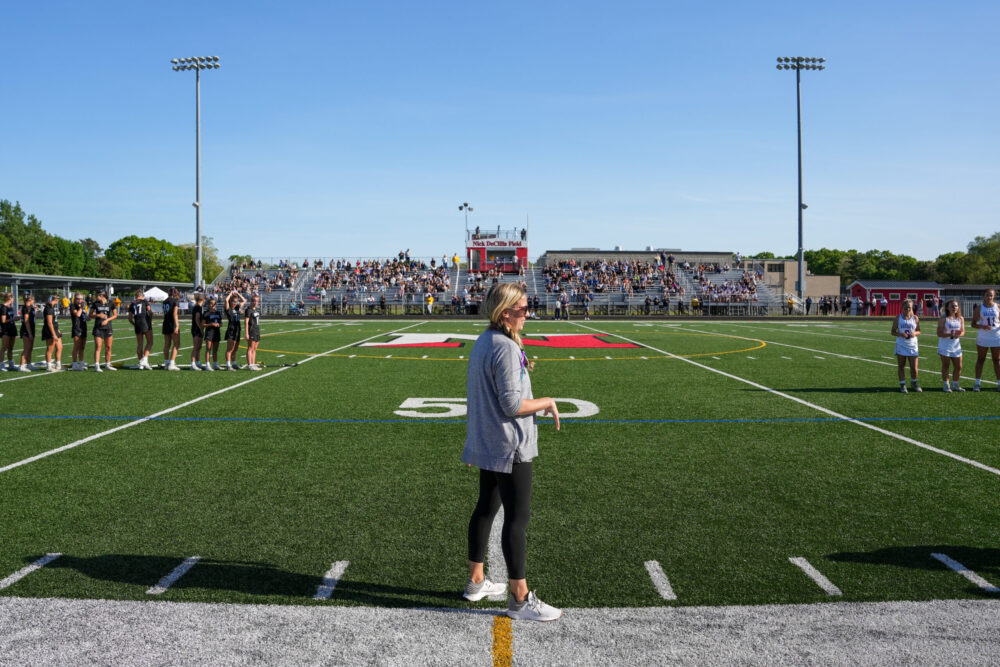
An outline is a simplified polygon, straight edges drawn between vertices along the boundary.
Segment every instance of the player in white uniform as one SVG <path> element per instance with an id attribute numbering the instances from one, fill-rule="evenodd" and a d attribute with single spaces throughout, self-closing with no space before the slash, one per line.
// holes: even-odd
<path id="1" fill-rule="evenodd" d="M 1000 382 L 1000 309 L 995 301 L 995 293 L 994 289 L 987 289 L 984 294 L 982 304 L 975 306 L 972 322 L 972 326 L 977 329 L 977 355 L 974 391 L 980 391 L 981 377 L 988 352 L 991 356 L 996 379 Z M 1000 390 L 1000 383 L 996 389 Z"/>
<path id="2" fill-rule="evenodd" d="M 897 358 L 900 389 L 901 393 L 908 393 L 905 381 L 905 367 L 908 359 L 910 368 L 911 386 L 914 392 L 923 392 L 918 382 L 918 343 L 917 339 L 920 334 L 919 319 L 915 314 L 912 301 L 908 299 L 902 302 L 902 312 L 893 322 L 891 333 L 896 338 L 895 353 Z"/>
<path id="3" fill-rule="evenodd" d="M 957 301 L 949 300 L 944 307 L 944 315 L 938 320 L 937 334 L 939 338 L 938 351 L 942 364 L 943 392 L 960 392 L 965 391 L 959 384 L 962 367 L 962 355 L 961 338 L 965 333 L 965 324 Z M 952 369 L 952 378 L 949 385 L 949 365 Z"/>

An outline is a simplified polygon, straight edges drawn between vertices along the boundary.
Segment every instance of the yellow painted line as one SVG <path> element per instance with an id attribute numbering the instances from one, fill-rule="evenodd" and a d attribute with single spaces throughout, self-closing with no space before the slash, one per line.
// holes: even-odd
<path id="1" fill-rule="evenodd" d="M 505 615 L 498 615 L 494 617 L 492 633 L 492 663 L 494 667 L 510 667 L 512 664 L 512 654 L 513 652 L 511 619 Z"/>
<path id="2" fill-rule="evenodd" d="M 740 336 L 721 334 L 665 332 L 649 332 L 678 335 L 701 336 L 715 337 L 754 341 L 759 344 L 751 347 L 735 350 L 718 351 L 668 356 L 664 355 L 654 356 L 616 356 L 609 359 L 605 356 L 593 357 L 544 358 L 537 358 L 538 362 L 595 361 L 608 361 L 646 359 L 665 359 L 690 358 L 744 353 L 762 349 L 768 345 L 763 340 Z M 310 352 L 293 351 L 258 348 L 258 352 L 264 352 L 305 356 L 315 356 L 345 358 L 380 359 L 384 361 L 387 357 L 383 354 L 374 355 L 354 354 L 317 354 Z M 402 360 L 450 362 L 468 362 L 466 358 L 400 356 L 392 355 L 392 360 Z"/>

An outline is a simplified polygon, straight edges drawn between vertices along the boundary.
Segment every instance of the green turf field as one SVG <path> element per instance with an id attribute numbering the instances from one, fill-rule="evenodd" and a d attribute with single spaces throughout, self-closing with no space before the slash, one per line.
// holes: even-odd
<path id="1" fill-rule="evenodd" d="M 997 597 L 942 565 L 931 553 L 943 553 L 999 585 L 1000 399 L 991 368 L 982 393 L 943 394 L 934 335 L 925 334 L 921 345 L 923 394 L 899 394 L 888 322 L 841 322 L 528 322 L 525 333 L 555 342 L 615 347 L 532 347 L 535 395 L 568 398 L 561 432 L 542 419 L 528 545 L 528 582 L 548 603 L 568 607 L 801 603 L 834 599 L 788 559 L 804 557 L 851 601 L 908 600 Z M 52 551 L 63 555 L 0 591 L 5 596 L 147 600 L 150 588 L 190 556 L 202 559 L 156 599 L 239 603 L 472 607 L 458 597 L 465 580 L 465 529 L 476 496 L 477 474 L 459 461 L 464 435 L 465 370 L 472 340 L 452 338 L 460 347 L 371 347 L 405 334 L 479 334 L 484 323 L 467 321 L 321 322 L 264 322 L 260 372 L 177 372 L 123 370 L 135 361 L 132 333 L 122 326 L 113 348 L 122 372 L 0 373 L 0 411 L 5 437 L 0 448 L 0 580 Z M 313 600 L 324 574 L 338 561 L 350 562 L 328 600 Z M 657 561 L 678 599 L 664 600 L 643 564 Z M 966 340 L 966 378 L 972 376 L 976 347 Z M 599 412 L 576 420 L 567 414 L 593 404 Z"/>

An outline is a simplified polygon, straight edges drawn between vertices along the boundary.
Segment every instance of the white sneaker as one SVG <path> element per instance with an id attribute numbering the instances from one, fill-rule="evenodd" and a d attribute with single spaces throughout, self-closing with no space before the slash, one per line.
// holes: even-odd
<path id="1" fill-rule="evenodd" d="M 251 366 L 251 370 L 256 371 L 262 371 L 263 369 L 264 368 L 260 365 L 258 364 L 254 364 Z"/>
<path id="2" fill-rule="evenodd" d="M 561 617 L 562 611 L 547 604 L 538 599 L 533 592 L 529 592 L 528 596 L 524 602 L 518 603 L 511 594 L 508 599 L 507 617 L 516 620 L 547 621 L 552 621 Z"/>
<path id="3" fill-rule="evenodd" d="M 180 369 L 176 364 L 176 362 L 168 362 L 167 367 L 166 365 L 166 370 L 171 371 L 180 371 Z"/>
<path id="4" fill-rule="evenodd" d="M 212 366 L 212 370 L 219 371 L 223 370 L 221 366 L 218 363 L 214 363 Z"/>
<path id="5" fill-rule="evenodd" d="M 206 363 L 203 368 L 203 370 L 213 372 L 216 370 L 211 364 Z"/>
<path id="6" fill-rule="evenodd" d="M 192 362 L 190 365 L 190 370 L 195 371 L 200 371 L 202 370 L 199 366 L 197 362 Z"/>
<path id="7" fill-rule="evenodd" d="M 20 372 L 31 372 L 31 368 L 30 365 L 21 365 L 16 369 Z"/>
<path id="8" fill-rule="evenodd" d="M 61 371 L 64 370 L 63 365 L 61 362 L 57 362 L 55 365 L 57 371 Z"/>
<path id="9" fill-rule="evenodd" d="M 504 594 L 506 591 L 506 584 L 492 582 L 484 578 L 484 580 L 478 584 L 474 584 L 471 579 L 468 578 L 463 595 L 463 598 L 471 602 L 477 602 L 488 596 Z"/>
<path id="10" fill-rule="evenodd" d="M 238 368 L 231 364 L 227 364 L 226 369 L 228 371 L 233 371 L 238 370 Z"/>
<path id="11" fill-rule="evenodd" d="M 47 365 L 46 370 L 49 372 L 54 372 L 58 370 L 55 364 L 51 363 Z"/>
<path id="12" fill-rule="evenodd" d="M 112 365 L 113 364 L 107 363 L 106 362 L 105 366 L 105 370 L 112 371 L 116 371 L 119 370 Z"/>
<path id="13" fill-rule="evenodd" d="M 101 367 L 100 363 L 96 363 L 98 364 L 95 364 L 95 371 L 98 372 L 103 372 Z"/>
<path id="14" fill-rule="evenodd" d="M 7 368 L 6 365 L 2 364 L 0 364 L 0 372 L 7 372 Z"/>

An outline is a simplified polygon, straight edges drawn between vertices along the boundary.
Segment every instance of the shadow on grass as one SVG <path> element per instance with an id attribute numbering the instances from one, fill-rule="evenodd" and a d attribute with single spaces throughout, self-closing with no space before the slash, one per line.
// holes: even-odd
<path id="1" fill-rule="evenodd" d="M 312 599 L 322 581 L 322 573 L 308 575 L 286 571 L 266 563 L 202 559 L 183 576 L 171 585 L 170 590 L 191 590 L 226 591 L 255 596 L 276 596 Z M 171 573 L 184 559 L 179 557 L 109 554 L 90 557 L 78 557 L 65 554 L 45 567 L 71 569 L 91 579 L 148 587 L 155 585 L 161 578 Z M 349 602 L 362 605 L 384 607 L 412 607 L 451 606 L 463 601 L 459 592 L 421 589 L 352 580 L 348 578 L 338 582 L 331 599 L 332 602 Z M 40 555 L 27 560 L 32 563 Z"/>
<path id="2" fill-rule="evenodd" d="M 798 387 L 776 388 L 777 391 L 791 394 L 802 393 L 821 393 L 866 394 L 883 393 L 887 392 L 892 393 L 899 393 L 898 381 L 897 383 L 887 383 L 875 386 L 828 387 Z"/>
<path id="3" fill-rule="evenodd" d="M 930 570 L 947 571 L 947 567 L 930 554 L 943 554 L 960 563 L 965 567 L 984 577 L 996 586 L 1000 581 L 1000 548 L 971 547 L 954 545 L 918 545 L 889 547 L 868 552 L 842 552 L 826 555 L 832 561 L 903 567 Z M 972 594 L 995 598 L 997 594 L 987 592 L 976 586 L 971 586 L 967 591 Z"/>

